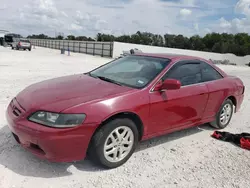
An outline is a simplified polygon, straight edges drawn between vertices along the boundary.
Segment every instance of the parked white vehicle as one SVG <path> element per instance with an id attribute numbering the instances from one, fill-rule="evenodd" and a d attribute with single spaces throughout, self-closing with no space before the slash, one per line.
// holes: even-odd
<path id="1" fill-rule="evenodd" d="M 25 50 L 29 49 L 27 50 L 31 51 L 31 42 L 27 39 L 18 38 L 14 38 L 12 44 L 12 49 L 16 49 L 17 50 L 21 49 Z"/>

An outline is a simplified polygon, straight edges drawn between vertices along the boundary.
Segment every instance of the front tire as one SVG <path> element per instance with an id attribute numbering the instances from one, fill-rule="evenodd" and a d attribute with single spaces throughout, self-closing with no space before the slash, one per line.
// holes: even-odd
<path id="1" fill-rule="evenodd" d="M 216 119 L 212 122 L 209 124 L 213 127 L 217 129 L 225 129 L 223 128 L 227 127 L 231 120 L 233 114 L 233 110 L 234 110 L 232 101 L 229 99 L 227 99 L 221 106 L 219 111 L 216 115 Z"/>
<path id="2" fill-rule="evenodd" d="M 136 126 L 134 122 L 127 118 L 118 118 L 120 119 L 115 119 L 107 123 L 96 132 L 92 139 L 89 152 L 90 156 L 90 159 L 106 168 L 114 168 L 118 167 L 122 165 L 130 158 L 134 151 L 138 143 L 139 137 L 138 131 Z"/>

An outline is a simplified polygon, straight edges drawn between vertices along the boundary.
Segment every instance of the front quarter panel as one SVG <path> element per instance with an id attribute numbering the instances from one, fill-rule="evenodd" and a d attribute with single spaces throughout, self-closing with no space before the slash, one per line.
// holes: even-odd
<path id="1" fill-rule="evenodd" d="M 78 105 L 67 109 L 62 112 L 65 113 L 84 113 L 86 114 L 86 118 L 84 122 L 84 124 L 90 124 L 95 123 L 93 124 L 99 125 L 104 121 L 114 115 L 124 112 L 130 112 L 134 113 L 139 116 L 144 126 L 144 134 L 146 134 L 147 130 L 148 123 L 149 107 L 149 98 L 148 91 L 144 90 L 140 90 L 122 95 L 101 100 L 102 101 L 95 101 L 83 104 Z"/>

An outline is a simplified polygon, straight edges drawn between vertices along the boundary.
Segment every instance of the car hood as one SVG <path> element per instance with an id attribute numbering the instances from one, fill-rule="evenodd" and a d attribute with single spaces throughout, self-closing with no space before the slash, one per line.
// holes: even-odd
<path id="1" fill-rule="evenodd" d="M 115 95 L 117 95 L 133 90 L 132 88 L 121 86 L 95 78 L 82 74 L 78 75 L 74 75 L 61 77 L 53 79 L 43 81 L 29 86 L 19 93 L 16 98 L 19 104 L 27 111 L 34 109 L 46 110 L 55 112 L 59 112 L 71 107 L 88 102 L 95 100 L 102 99 Z"/>

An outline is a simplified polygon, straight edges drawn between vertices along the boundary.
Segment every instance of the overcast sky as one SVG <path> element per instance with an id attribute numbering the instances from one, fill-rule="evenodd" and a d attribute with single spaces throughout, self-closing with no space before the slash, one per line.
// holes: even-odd
<path id="1" fill-rule="evenodd" d="M 134 33 L 139 30 L 162 34 L 168 33 L 175 34 L 181 34 L 188 36 L 196 34 L 203 35 L 211 31 L 236 33 L 239 32 L 246 32 L 250 33 L 250 0 L 0 0 L 0 29 L 5 29 L 15 33 L 19 33 L 25 36 L 32 33 L 36 34 L 43 33 L 54 36 L 56 32 L 63 32 L 65 36 L 69 34 L 90 36 L 94 36 L 99 32 L 117 35 Z"/>

